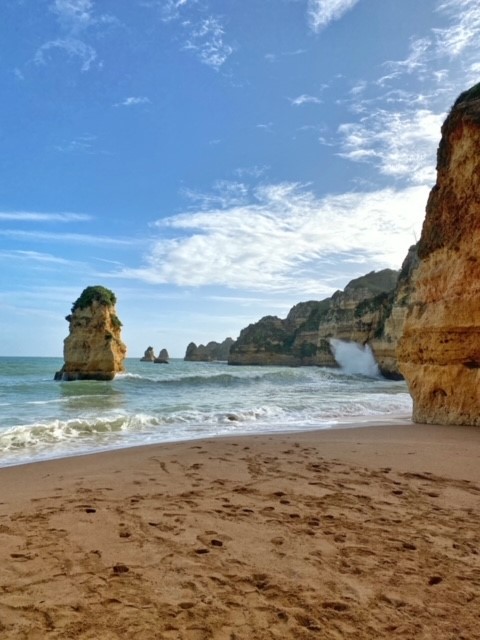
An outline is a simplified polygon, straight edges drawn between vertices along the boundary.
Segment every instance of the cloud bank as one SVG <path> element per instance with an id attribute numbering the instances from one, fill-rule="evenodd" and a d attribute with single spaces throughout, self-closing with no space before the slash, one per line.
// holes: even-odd
<path id="1" fill-rule="evenodd" d="M 152 283 L 167 283 L 185 286 L 220 285 L 232 289 L 274 293 L 287 292 L 302 295 L 317 295 L 325 291 L 325 283 L 353 270 L 358 274 L 369 268 L 399 267 L 408 248 L 420 231 L 428 189 L 424 187 L 413 186 L 403 190 L 385 189 L 380 191 L 331 195 L 320 198 L 299 184 L 281 183 L 256 187 L 247 203 L 185 213 L 155 222 L 160 235 L 153 240 L 145 266 L 137 269 L 125 269 L 119 275 Z"/>

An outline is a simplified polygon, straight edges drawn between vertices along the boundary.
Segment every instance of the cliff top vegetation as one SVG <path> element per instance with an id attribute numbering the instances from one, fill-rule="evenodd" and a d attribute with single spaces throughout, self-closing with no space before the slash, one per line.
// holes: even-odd
<path id="1" fill-rule="evenodd" d="M 456 100 L 452 108 L 454 108 L 463 103 L 472 101 L 480 99 L 480 83 L 477 83 L 469 89 L 461 93 Z"/>
<path id="2" fill-rule="evenodd" d="M 114 306 L 116 303 L 116 296 L 112 291 L 100 285 L 86 287 L 80 296 L 73 304 L 71 311 L 74 312 L 78 309 L 83 309 L 91 305 L 95 301 L 104 306 Z"/>

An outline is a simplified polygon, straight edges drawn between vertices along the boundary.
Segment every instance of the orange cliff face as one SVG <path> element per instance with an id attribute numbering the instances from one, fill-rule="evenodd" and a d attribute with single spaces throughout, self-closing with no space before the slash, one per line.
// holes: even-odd
<path id="1" fill-rule="evenodd" d="M 480 85 L 477 85 L 459 97 L 442 127 L 442 137 L 438 152 L 437 171 L 437 182 L 430 193 L 419 248 L 420 263 L 414 277 L 414 288 L 397 353 L 399 367 L 406 379 L 414 402 L 413 419 L 417 422 L 439 424 L 480 425 L 480 118 Z"/>
<path id="2" fill-rule="evenodd" d="M 55 379 L 64 381 L 81 380 L 112 380 L 116 373 L 124 371 L 124 363 L 126 348 L 121 339 L 121 323 L 116 314 L 114 294 L 100 287 L 89 287 L 84 292 L 72 309 L 72 314 L 67 317 L 69 324 L 69 334 L 64 343 L 64 357 L 65 363 L 60 371 L 55 374 Z M 107 301 L 97 295 L 98 288 L 109 293 L 112 298 Z M 78 304 L 86 294 L 91 293 L 88 303 Z"/>

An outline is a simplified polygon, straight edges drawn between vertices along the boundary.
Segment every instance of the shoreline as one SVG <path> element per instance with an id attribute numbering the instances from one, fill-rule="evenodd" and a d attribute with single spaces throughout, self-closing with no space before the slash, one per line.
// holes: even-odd
<path id="1" fill-rule="evenodd" d="M 182 439 L 161 440 L 157 442 L 134 444 L 122 444 L 93 450 L 75 451 L 70 452 L 66 451 L 56 454 L 34 457 L 17 461 L 5 462 L 0 458 L 0 469 L 51 461 L 81 457 L 111 452 L 121 451 L 125 449 L 135 449 L 139 447 L 161 446 L 171 444 L 179 444 L 220 438 L 253 437 L 265 435 L 277 435 L 314 432 L 321 431 L 333 431 L 339 429 L 361 428 L 371 426 L 400 426 L 411 422 L 409 413 L 395 413 L 393 414 L 383 414 L 375 416 L 368 415 L 362 416 L 346 416 L 326 421 L 324 426 L 315 425 L 310 427 L 304 426 L 298 429 L 293 429 L 289 423 L 285 423 L 282 428 L 273 429 L 264 431 L 260 430 L 253 432 L 240 432 L 236 434 L 230 434 L 223 433 L 211 435 L 203 435 L 196 438 L 189 437 Z"/>
<path id="2" fill-rule="evenodd" d="M 480 429 L 473 427 L 446 427 L 403 423 L 243 436 L 232 436 L 148 445 L 0 468 L 1 497 L 0 504 L 0 635 L 7 640 L 69 637 L 82 640 L 126 638 L 180 640 L 270 640 L 310 638 L 372 640 L 381 637 L 477 638 L 480 584 Z"/>

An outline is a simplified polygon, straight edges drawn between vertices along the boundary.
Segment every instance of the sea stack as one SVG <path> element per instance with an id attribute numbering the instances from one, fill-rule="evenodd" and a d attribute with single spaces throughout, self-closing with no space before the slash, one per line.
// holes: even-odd
<path id="1" fill-rule="evenodd" d="M 413 421 L 423 423 L 463 425 L 480 425 L 480 141 L 480 83 L 459 96 L 444 123 L 437 158 L 437 181 L 429 196 L 418 252 L 420 263 L 414 274 L 413 292 L 397 354 L 399 366 L 407 381 L 414 402 Z"/>
<path id="2" fill-rule="evenodd" d="M 156 357 L 152 346 L 150 346 L 145 350 L 144 355 L 140 360 L 140 361 L 147 362 L 154 362 Z"/>
<path id="3" fill-rule="evenodd" d="M 169 355 L 167 349 L 164 348 L 160 350 L 159 354 L 154 360 L 155 363 L 165 364 L 169 364 Z"/>
<path id="4" fill-rule="evenodd" d="M 55 374 L 55 380 L 67 381 L 82 380 L 112 380 L 116 373 L 123 372 L 126 348 L 121 339 L 121 328 L 122 324 L 116 314 L 116 298 L 113 292 L 101 286 L 90 286 L 85 289 L 72 307 L 71 312 L 66 318 L 69 323 L 69 335 L 64 341 L 64 364 L 61 370 Z"/>

